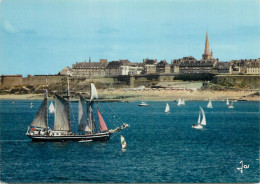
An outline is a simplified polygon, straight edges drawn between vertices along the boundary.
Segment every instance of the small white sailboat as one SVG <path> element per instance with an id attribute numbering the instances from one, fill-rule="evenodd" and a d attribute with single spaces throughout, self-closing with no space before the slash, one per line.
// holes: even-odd
<path id="1" fill-rule="evenodd" d="M 31 103 L 30 106 L 31 109 L 33 107 L 33 103 Z"/>
<path id="2" fill-rule="evenodd" d="M 229 105 L 229 99 L 227 97 L 226 105 Z"/>
<path id="3" fill-rule="evenodd" d="M 207 105 L 207 108 L 213 108 L 211 100 L 210 99 Z"/>
<path id="4" fill-rule="evenodd" d="M 203 129 L 203 126 L 206 126 L 206 119 L 204 110 L 200 107 L 199 115 L 198 119 L 198 123 L 196 125 L 194 124 L 193 123 L 192 128 L 199 129 Z M 202 115 L 202 120 L 200 120 L 201 118 L 201 113 Z"/>
<path id="5" fill-rule="evenodd" d="M 185 105 L 185 100 L 180 98 L 178 100 L 178 104 L 176 105 L 180 106 Z"/>
<path id="6" fill-rule="evenodd" d="M 121 135 L 121 144 L 122 150 L 126 150 L 127 144 L 124 137 Z"/>
<path id="7" fill-rule="evenodd" d="M 168 103 L 166 103 L 165 112 L 165 113 L 169 113 L 170 112 L 170 108 Z"/>
<path id="8" fill-rule="evenodd" d="M 53 104 L 52 101 L 49 107 L 49 113 L 53 114 L 54 112 L 55 114 L 55 109 Z"/>
<path id="9" fill-rule="evenodd" d="M 230 108 L 234 108 L 233 103 L 233 101 L 231 101 L 231 104 L 227 107 Z"/>
<path id="10" fill-rule="evenodd" d="M 143 100 L 140 105 L 139 103 L 139 106 L 148 106 L 150 105 L 145 102 Z"/>

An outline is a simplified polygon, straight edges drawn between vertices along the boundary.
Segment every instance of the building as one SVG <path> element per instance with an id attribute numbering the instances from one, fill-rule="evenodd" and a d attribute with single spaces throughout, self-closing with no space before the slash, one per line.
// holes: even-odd
<path id="1" fill-rule="evenodd" d="M 153 60 L 154 59 L 150 59 L 146 58 L 148 59 L 143 59 L 143 69 L 142 74 L 156 74 L 156 71 L 157 59 Z"/>
<path id="2" fill-rule="evenodd" d="M 244 74 L 259 75 L 260 73 L 260 58 L 256 59 L 246 59 L 236 60 L 232 60 L 229 69 L 229 73 L 232 74 Z"/>
<path id="3" fill-rule="evenodd" d="M 62 71 L 57 74 L 60 75 L 68 75 L 68 72 L 72 73 L 72 76 L 73 74 L 72 70 L 73 71 L 69 66 L 67 66 L 63 69 L 62 70 Z"/>
<path id="4" fill-rule="evenodd" d="M 138 65 L 134 65 L 136 64 L 130 62 L 130 61 L 126 59 L 126 60 L 113 61 L 109 62 L 106 68 L 106 76 L 110 76 L 125 75 L 131 75 L 140 74 L 140 68 L 138 68 Z"/>
<path id="5" fill-rule="evenodd" d="M 157 74 L 166 73 L 170 73 L 171 72 L 170 67 L 170 65 L 165 61 L 167 60 L 161 60 L 156 66 L 156 72 Z"/>
<path id="6" fill-rule="evenodd" d="M 100 59 L 100 61 L 98 62 L 91 62 L 90 58 L 89 61 L 90 62 L 80 62 L 72 65 L 72 70 L 73 76 L 84 77 L 88 78 L 99 77 L 104 77 L 105 75 L 105 71 L 107 64 L 108 64 L 106 59 Z"/>
<path id="7" fill-rule="evenodd" d="M 229 71 L 231 63 L 229 62 L 219 62 L 214 66 L 213 71 L 213 73 L 216 74 L 229 74 Z"/>
<path id="8" fill-rule="evenodd" d="M 214 68 L 217 64 L 218 63 L 218 59 L 214 59 L 213 57 L 213 53 L 211 50 L 211 53 L 209 48 L 208 30 L 206 34 L 205 48 L 204 52 L 202 55 L 202 59 L 198 61 L 192 56 L 184 57 L 180 59 L 172 60 L 171 65 L 171 73 L 182 74 L 201 73 L 214 73 Z"/>

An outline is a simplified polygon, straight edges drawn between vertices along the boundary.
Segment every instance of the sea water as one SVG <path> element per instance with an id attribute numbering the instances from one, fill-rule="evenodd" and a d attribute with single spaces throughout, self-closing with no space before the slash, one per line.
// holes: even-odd
<path id="1" fill-rule="evenodd" d="M 91 182 L 95 183 L 116 182 L 147 183 L 194 183 L 198 182 L 215 183 L 223 182 L 228 183 L 259 183 L 259 102 L 234 102 L 234 109 L 228 109 L 224 101 L 213 101 L 213 108 L 208 110 L 206 101 L 187 101 L 185 106 L 178 107 L 177 102 L 169 101 L 170 113 L 164 114 L 166 102 L 146 102 L 151 105 L 147 107 L 138 107 L 139 102 L 125 103 L 99 103 L 98 106 L 109 128 L 114 128 L 123 124 L 123 122 L 128 123 L 131 127 L 111 136 L 110 142 L 32 142 L 25 134 L 29 125 L 40 107 L 41 101 L 18 100 L 14 101 L 8 100 L 0 100 L 1 162 L 0 169 L 2 182 L 41 183 L 80 183 Z M 200 106 L 205 110 L 207 125 L 202 131 L 190 127 L 197 122 Z M 71 103 L 71 118 L 73 131 L 77 131 L 77 121 L 78 103 Z M 127 144 L 126 152 L 121 150 L 120 135 L 125 137 Z M 49 126 L 53 128 L 54 114 L 49 114 Z M 29 108 L 32 101 L 33 107 Z"/>

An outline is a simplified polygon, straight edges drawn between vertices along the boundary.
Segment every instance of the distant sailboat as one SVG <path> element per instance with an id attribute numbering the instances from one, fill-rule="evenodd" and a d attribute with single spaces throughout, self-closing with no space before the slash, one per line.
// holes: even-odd
<path id="1" fill-rule="evenodd" d="M 150 105 L 145 102 L 143 100 L 140 105 L 139 103 L 139 106 L 148 106 Z"/>
<path id="2" fill-rule="evenodd" d="M 227 107 L 230 108 L 234 108 L 233 103 L 233 101 L 231 101 L 231 104 Z"/>
<path id="3" fill-rule="evenodd" d="M 205 127 L 206 125 L 206 119 L 204 110 L 200 107 L 199 115 L 198 120 L 198 122 L 195 126 L 193 123 L 192 128 L 198 129 L 202 129 L 204 125 Z M 200 120 L 201 118 L 201 113 L 202 115 L 202 120 Z"/>
<path id="4" fill-rule="evenodd" d="M 30 106 L 31 109 L 33 107 L 33 103 L 31 103 Z"/>
<path id="5" fill-rule="evenodd" d="M 170 108 L 168 103 L 166 103 L 165 112 L 165 113 L 169 113 L 170 112 Z"/>
<path id="6" fill-rule="evenodd" d="M 226 105 L 229 105 L 229 99 L 227 97 Z"/>
<path id="7" fill-rule="evenodd" d="M 207 108 L 213 108 L 211 100 L 210 99 L 207 105 Z"/>
<path id="8" fill-rule="evenodd" d="M 121 135 L 121 144 L 122 150 L 125 150 L 127 146 L 127 144 L 124 137 Z"/>
<path id="9" fill-rule="evenodd" d="M 178 100 L 178 104 L 176 105 L 180 106 L 185 105 L 185 100 L 180 98 Z"/>
<path id="10" fill-rule="evenodd" d="M 53 114 L 55 111 L 55 109 L 53 104 L 52 101 L 49 107 L 49 113 Z"/>

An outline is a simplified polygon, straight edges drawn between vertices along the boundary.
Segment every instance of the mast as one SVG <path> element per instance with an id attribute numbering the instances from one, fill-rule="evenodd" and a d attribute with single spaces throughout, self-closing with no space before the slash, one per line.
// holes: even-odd
<path id="1" fill-rule="evenodd" d="M 46 120 L 47 120 L 47 131 L 46 131 L 46 135 L 48 135 L 48 108 L 47 108 L 48 106 L 46 104 L 45 113 L 46 113 Z M 48 103 L 48 80 L 47 80 L 47 76 L 46 76 L 46 98 Z M 49 104 L 47 103 L 47 104 Z"/>
<path id="2" fill-rule="evenodd" d="M 69 76 L 72 76 L 72 72 L 71 74 L 70 71 L 67 71 L 67 94 L 68 106 L 69 120 L 69 131 L 71 131 L 71 125 L 70 110 L 70 98 L 69 83 Z"/>

